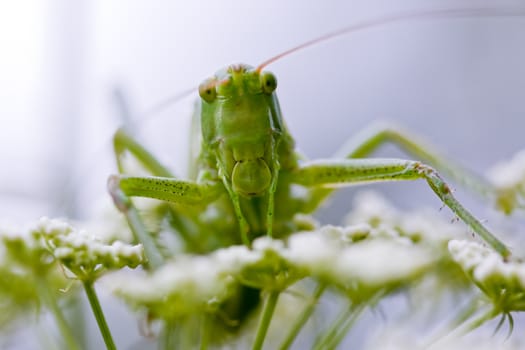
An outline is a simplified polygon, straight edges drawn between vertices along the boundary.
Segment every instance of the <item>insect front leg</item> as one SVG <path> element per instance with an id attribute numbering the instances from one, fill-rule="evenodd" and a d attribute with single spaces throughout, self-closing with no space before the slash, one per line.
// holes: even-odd
<path id="1" fill-rule="evenodd" d="M 433 168 L 418 161 L 395 159 L 379 159 L 371 158 L 367 159 L 322 160 L 309 162 L 302 165 L 295 171 L 293 182 L 308 187 L 329 187 L 348 186 L 363 183 L 424 179 L 441 200 L 463 221 L 487 243 L 504 257 L 510 256 L 510 250 L 489 231 L 484 227 L 482 223 L 469 212 L 453 195 L 449 186 Z"/>
<path id="2" fill-rule="evenodd" d="M 174 198 L 168 194 L 166 199 L 162 195 L 154 194 L 163 191 L 170 192 L 170 188 L 166 189 L 165 187 L 180 185 L 180 181 L 175 179 L 173 174 L 164 166 L 146 149 L 122 129 L 116 132 L 114 139 L 114 145 L 117 164 L 120 174 L 111 176 L 108 181 L 108 189 L 118 209 L 125 215 L 136 240 L 144 245 L 146 254 L 151 264 L 155 266 L 160 265 L 162 261 L 161 255 L 147 230 L 130 197 L 138 196 L 162 199 L 183 204 L 204 202 L 210 198 L 215 198 L 216 194 L 211 194 L 210 189 L 214 181 L 198 184 L 187 181 L 181 183 L 189 183 L 189 188 L 196 187 L 205 194 L 200 196 L 189 190 L 179 192 L 179 198 Z M 167 204 L 167 209 L 171 218 L 171 222 L 175 223 L 176 228 L 186 242 L 197 251 L 201 250 L 198 243 L 193 236 L 190 228 L 186 222 L 190 221 L 190 226 L 196 226 L 198 231 L 205 231 L 199 221 L 195 212 L 191 208 L 175 207 Z M 128 152 L 138 160 L 144 168 L 152 174 L 159 177 L 160 187 L 150 186 L 152 178 L 131 177 L 123 175 L 124 170 L 124 155 Z M 170 185 L 166 185 L 162 179 L 167 179 Z"/>
<path id="3" fill-rule="evenodd" d="M 124 156 L 126 151 L 130 152 L 153 176 L 175 177 L 175 175 L 163 165 L 145 148 L 121 128 L 115 134 L 113 138 L 113 143 L 118 169 L 121 174 L 125 172 L 123 161 Z"/>

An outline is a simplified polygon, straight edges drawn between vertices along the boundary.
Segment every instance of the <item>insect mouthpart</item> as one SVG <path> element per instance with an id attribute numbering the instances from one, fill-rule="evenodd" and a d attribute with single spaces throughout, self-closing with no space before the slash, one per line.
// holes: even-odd
<path id="1" fill-rule="evenodd" d="M 236 162 L 233 169 L 232 176 L 232 184 L 235 191 L 246 197 L 252 197 L 262 195 L 270 186 L 272 176 L 269 168 L 264 159 L 259 158 L 253 159 Z"/>

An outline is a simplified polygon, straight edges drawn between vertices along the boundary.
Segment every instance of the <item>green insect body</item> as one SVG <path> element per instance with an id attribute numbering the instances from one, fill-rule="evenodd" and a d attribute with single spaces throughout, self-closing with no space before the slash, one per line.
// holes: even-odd
<path id="1" fill-rule="evenodd" d="M 294 152 L 292 140 L 285 128 L 275 93 L 276 80 L 272 73 L 260 73 L 246 65 L 232 65 L 225 70 L 217 72 L 214 78 L 203 83 L 199 90 L 202 99 L 201 110 L 201 118 L 203 142 L 202 147 L 202 158 L 211 171 L 217 170 L 232 200 L 244 235 L 251 229 L 266 226 L 260 222 L 244 222 L 240 201 L 242 197 L 243 206 L 252 206 L 260 200 L 250 201 L 254 197 L 266 197 L 267 207 L 271 206 L 277 185 L 281 163 Z M 267 220 L 272 221 L 272 209 L 267 209 Z M 290 164 L 284 164 L 283 171 L 288 168 Z M 244 237 L 244 242 L 249 243 L 248 237 Z M 268 225 L 267 230 L 272 228 Z"/>

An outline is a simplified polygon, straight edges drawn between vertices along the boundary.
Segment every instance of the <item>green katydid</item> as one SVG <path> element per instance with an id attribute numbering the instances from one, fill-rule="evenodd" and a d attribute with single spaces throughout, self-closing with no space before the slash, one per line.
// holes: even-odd
<path id="1" fill-rule="evenodd" d="M 503 256 L 510 256 L 510 250 L 489 232 L 480 222 L 455 199 L 449 187 L 438 171 L 461 183 L 470 189 L 493 197 L 497 194 L 488 182 L 442 159 L 407 133 L 389 126 L 376 126 L 362 133 L 341 152 L 344 158 L 304 162 L 294 149 L 294 140 L 286 128 L 276 93 L 277 81 L 273 73 L 262 71 L 265 66 L 288 54 L 327 39 L 358 30 L 401 20 L 486 16 L 518 16 L 522 13 L 490 9 L 459 9 L 405 14 L 361 23 L 324 36 L 306 43 L 273 58 L 255 68 L 242 64 L 232 65 L 220 71 L 199 86 L 200 101 L 197 121 L 202 131 L 201 150 L 195 164 L 198 175 L 190 180 L 177 179 L 147 151 L 123 130 L 117 131 L 114 141 L 120 173 L 123 169 L 120 156 L 126 151 L 132 153 L 151 173 L 153 177 L 134 177 L 123 175 L 112 175 L 109 180 L 109 189 L 118 208 L 127 215 L 131 226 L 138 238 L 148 236 L 137 215 L 132 213 L 131 196 L 148 197 L 178 203 L 170 209 L 175 227 L 194 251 L 199 252 L 241 242 L 247 245 L 256 237 L 263 235 L 281 237 L 300 228 L 292 219 L 296 213 L 312 213 L 332 192 L 334 187 L 352 185 L 358 183 L 424 179 L 443 202 L 462 220 Z M 387 142 L 396 143 L 420 161 L 394 159 L 363 159 L 371 154 L 378 145 Z M 145 246 L 151 264 L 161 263 L 159 259 L 153 257 L 153 247 Z M 306 189 L 303 195 L 297 195 L 294 186 L 300 186 Z M 209 215 L 210 205 L 216 213 L 213 217 Z M 212 238 L 214 229 L 219 237 Z M 208 242 L 202 241 L 205 236 Z"/>

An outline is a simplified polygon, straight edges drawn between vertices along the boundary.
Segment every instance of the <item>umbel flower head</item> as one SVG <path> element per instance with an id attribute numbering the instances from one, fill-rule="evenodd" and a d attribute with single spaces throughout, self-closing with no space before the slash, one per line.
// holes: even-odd
<path id="1" fill-rule="evenodd" d="M 460 237 L 468 232 L 464 225 L 451 225 L 450 221 L 442 219 L 437 215 L 435 210 L 419 209 L 403 212 L 396 208 L 383 197 L 376 192 L 368 191 L 360 193 L 356 198 L 355 203 L 355 207 L 346 218 L 346 222 L 351 225 L 365 222 L 374 228 L 372 234 L 384 237 L 403 237 L 415 243 L 419 243 L 438 248 L 442 248 L 446 255 L 446 246 L 449 240 Z"/>
<path id="2" fill-rule="evenodd" d="M 496 315 L 500 313 L 506 314 L 512 311 L 525 311 L 525 264 L 521 261 L 504 261 L 502 257 L 496 252 L 476 242 L 460 240 L 453 240 L 449 242 L 449 250 L 452 257 L 492 303 L 493 305 L 493 313 Z"/>
<path id="3" fill-rule="evenodd" d="M 118 273 L 108 276 L 108 281 L 115 293 L 137 308 L 145 308 L 159 318 L 174 319 L 197 313 L 215 313 L 218 307 L 232 295 L 239 284 L 267 291 L 282 291 L 300 279 L 310 277 L 331 285 L 335 285 L 355 302 L 367 300 L 376 292 L 388 290 L 415 281 L 427 267 L 431 266 L 435 258 L 426 248 L 415 246 L 412 242 L 402 239 L 371 238 L 354 242 L 351 237 L 364 234 L 366 230 L 374 231 L 367 224 L 347 227 L 326 226 L 316 231 L 295 233 L 287 241 L 262 237 L 254 241 L 252 250 L 243 245 L 220 249 L 206 256 L 183 255 L 150 274 L 133 275 Z"/>
<path id="4" fill-rule="evenodd" d="M 57 263 L 41 240 L 36 237 L 26 228 L 13 225 L 1 224 L 0 229 L 0 327 L 7 323 L 12 323 L 16 318 L 31 310 L 38 310 L 42 302 L 42 296 L 47 293 L 58 294 L 59 289 L 63 288 L 67 283 L 65 278 Z M 44 293 L 43 288 L 47 288 Z"/>
<path id="5" fill-rule="evenodd" d="M 496 201 L 497 207 L 506 213 L 510 213 L 516 208 L 525 206 L 525 150 L 522 150 L 517 153 L 509 160 L 505 162 L 502 162 L 493 167 L 487 175 L 490 180 L 498 190 Z"/>
<path id="6" fill-rule="evenodd" d="M 43 239 L 51 254 L 80 280 L 94 280 L 101 273 L 106 270 L 122 268 L 126 266 L 131 268 L 135 268 L 143 262 L 143 252 L 142 245 L 132 245 L 116 241 L 110 244 L 104 242 L 95 236 L 83 230 L 79 230 L 64 221 L 54 219 L 50 219 L 43 217 L 31 230 L 33 236 Z"/>

